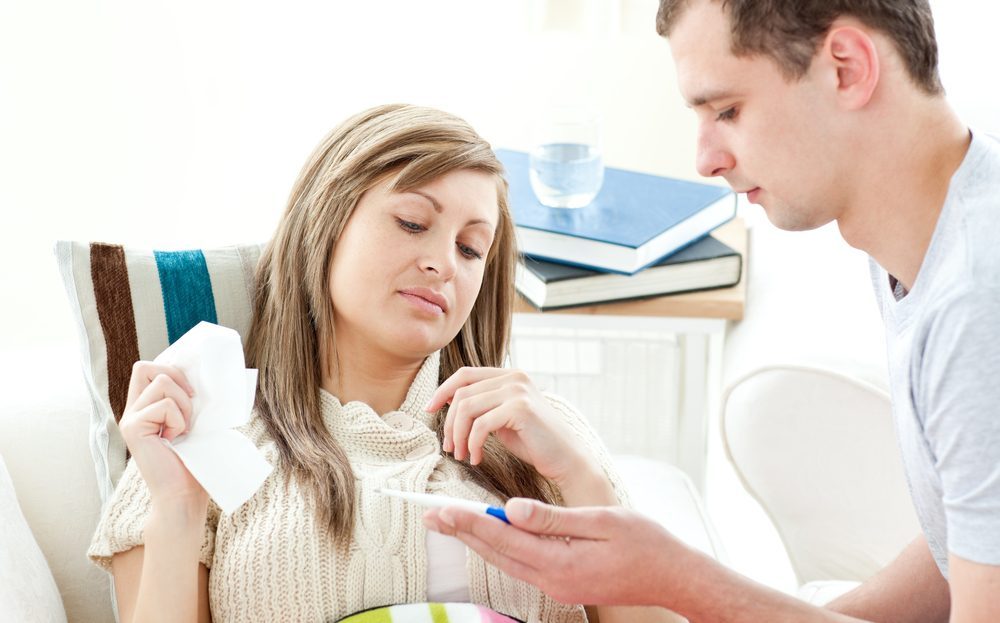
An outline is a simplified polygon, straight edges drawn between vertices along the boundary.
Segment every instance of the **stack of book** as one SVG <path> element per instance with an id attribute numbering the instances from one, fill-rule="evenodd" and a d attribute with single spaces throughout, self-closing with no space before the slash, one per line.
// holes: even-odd
<path id="1" fill-rule="evenodd" d="M 578 209 L 549 208 L 538 202 L 529 184 L 527 153 L 508 150 L 496 150 L 505 167 L 510 188 L 510 203 L 517 229 L 518 241 L 523 256 L 517 269 L 516 286 L 523 297 L 540 310 L 545 310 L 651 297 L 732 286 L 739 282 L 742 269 L 742 257 L 738 252 L 710 235 L 711 231 L 735 217 L 737 196 L 725 188 L 607 167 L 600 193 L 588 206 Z"/>

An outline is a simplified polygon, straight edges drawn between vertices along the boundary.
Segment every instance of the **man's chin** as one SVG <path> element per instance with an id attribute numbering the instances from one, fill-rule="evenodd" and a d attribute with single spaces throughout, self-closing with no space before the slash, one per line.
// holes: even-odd
<path id="1" fill-rule="evenodd" d="M 786 231 L 808 231 L 819 228 L 829 222 L 829 218 L 825 221 L 813 215 L 787 208 L 770 208 L 762 206 L 769 221 L 777 228 Z"/>

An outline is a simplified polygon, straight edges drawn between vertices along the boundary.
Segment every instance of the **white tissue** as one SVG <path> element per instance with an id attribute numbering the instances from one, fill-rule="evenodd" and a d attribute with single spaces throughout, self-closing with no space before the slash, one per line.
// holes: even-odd
<path id="1" fill-rule="evenodd" d="M 250 439 L 235 429 L 247 423 L 251 417 L 257 381 L 257 370 L 246 368 L 240 335 L 234 330 L 202 321 L 157 356 L 154 362 L 175 367 L 183 372 L 195 393 L 192 399 L 192 420 L 188 433 L 178 437 L 168 444 L 223 512 L 232 513 L 256 492 L 273 469 Z"/>

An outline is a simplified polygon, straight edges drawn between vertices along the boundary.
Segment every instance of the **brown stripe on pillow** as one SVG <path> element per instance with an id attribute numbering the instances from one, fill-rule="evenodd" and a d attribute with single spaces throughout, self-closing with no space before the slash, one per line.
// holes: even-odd
<path id="1" fill-rule="evenodd" d="M 90 243 L 91 272 L 98 314 L 107 349 L 108 396 L 116 422 L 120 421 L 127 399 L 128 388 L 133 364 L 139 360 L 137 333 L 123 246 L 98 243 Z"/>

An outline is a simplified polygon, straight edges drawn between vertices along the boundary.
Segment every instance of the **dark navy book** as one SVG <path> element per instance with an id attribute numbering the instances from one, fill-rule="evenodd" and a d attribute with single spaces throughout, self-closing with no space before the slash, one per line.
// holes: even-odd
<path id="1" fill-rule="evenodd" d="M 736 213 L 736 195 L 728 188 L 606 167 L 602 187 L 596 198 L 586 207 L 574 209 L 550 208 L 538 202 L 529 183 L 528 153 L 498 148 L 496 152 L 505 167 L 510 190 L 510 203 L 516 225 L 520 251 L 535 258 L 584 267 L 599 271 L 632 274 L 703 237 L 716 228 L 732 219 Z"/>
<path id="2" fill-rule="evenodd" d="M 517 265 L 516 288 L 531 304 L 543 311 L 553 309 L 651 297 L 732 286 L 740 282 L 742 267 L 742 256 L 735 250 L 711 236 L 707 236 L 634 275 L 626 275 L 588 270 L 582 268 L 525 257 Z"/>

